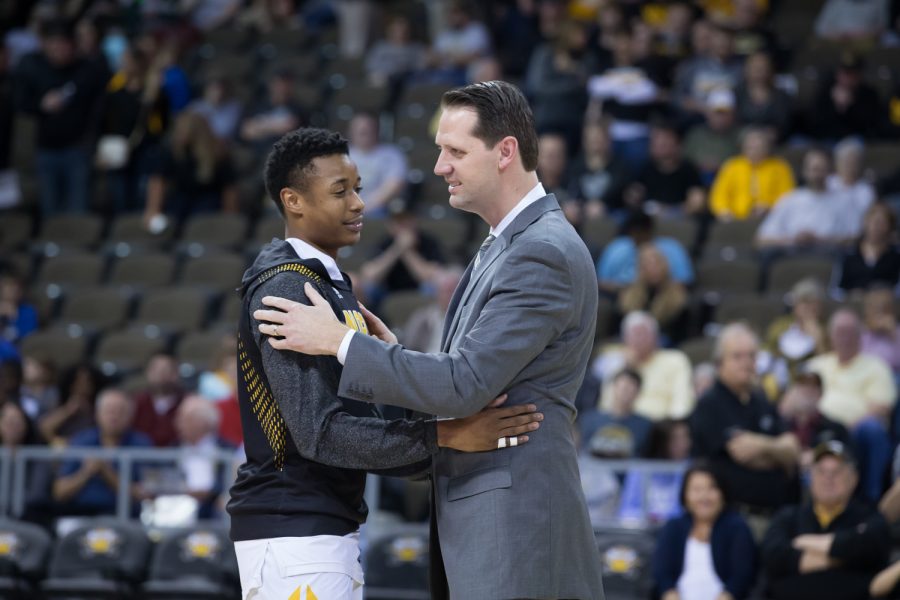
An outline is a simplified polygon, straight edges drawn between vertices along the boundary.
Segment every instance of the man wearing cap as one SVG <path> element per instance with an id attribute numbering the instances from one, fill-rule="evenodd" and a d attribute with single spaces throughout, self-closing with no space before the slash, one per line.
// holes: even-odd
<path id="1" fill-rule="evenodd" d="M 812 110 L 809 119 L 811 135 L 823 141 L 835 141 L 851 136 L 867 137 L 878 134 L 884 109 L 877 90 L 864 80 L 864 64 L 861 57 L 851 52 L 846 52 L 841 55 L 837 69 L 832 77 L 826 77 L 811 106 Z"/>
<path id="2" fill-rule="evenodd" d="M 705 182 L 709 183 L 725 160 L 740 153 L 739 138 L 735 108 L 736 102 L 734 93 L 729 87 L 715 88 L 708 96 L 704 113 L 705 121 L 690 128 L 685 138 L 684 147 L 685 157 L 697 166 Z"/>
<path id="3" fill-rule="evenodd" d="M 815 448 L 811 477 L 810 502 L 784 508 L 774 518 L 762 543 L 761 550 L 768 581 L 768 596 L 775 600 L 816 600 L 832 598 L 844 600 L 867 599 L 870 580 L 888 563 L 891 542 L 887 523 L 876 510 L 853 499 L 853 492 L 858 480 L 855 462 L 848 446 L 834 439 Z"/>

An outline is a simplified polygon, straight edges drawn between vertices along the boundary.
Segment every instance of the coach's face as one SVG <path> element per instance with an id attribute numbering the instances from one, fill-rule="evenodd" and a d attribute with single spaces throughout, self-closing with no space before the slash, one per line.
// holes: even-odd
<path id="1" fill-rule="evenodd" d="M 498 194 L 501 154 L 497 144 L 490 148 L 480 139 L 472 135 L 479 120 L 476 112 L 468 108 L 446 108 L 441 116 L 435 141 L 440 152 L 434 170 L 435 174 L 444 178 L 448 185 L 451 207 L 483 215 L 488 202 Z"/>

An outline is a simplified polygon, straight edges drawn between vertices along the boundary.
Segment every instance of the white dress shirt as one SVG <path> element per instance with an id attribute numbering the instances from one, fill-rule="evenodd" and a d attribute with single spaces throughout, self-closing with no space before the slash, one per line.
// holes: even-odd
<path id="1" fill-rule="evenodd" d="M 490 228 L 490 234 L 499 237 L 506 228 L 512 223 L 514 219 L 530 205 L 547 195 L 542 184 L 539 181 L 501 220 L 496 227 Z M 345 364 L 347 353 L 355 331 L 351 330 L 345 334 L 339 347 L 337 354 L 337 359 L 341 365 Z"/>
<path id="2" fill-rule="evenodd" d="M 284 240 L 290 244 L 301 259 L 305 260 L 318 259 L 325 267 L 330 277 L 333 281 L 344 282 L 343 276 L 334 259 L 305 241 L 295 238 L 288 238 Z"/>

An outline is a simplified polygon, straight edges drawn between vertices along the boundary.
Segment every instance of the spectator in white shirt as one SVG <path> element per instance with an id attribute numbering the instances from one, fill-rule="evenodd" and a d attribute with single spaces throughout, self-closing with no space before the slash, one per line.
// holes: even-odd
<path id="1" fill-rule="evenodd" d="M 757 232 L 757 245 L 764 249 L 784 250 L 832 248 L 848 241 L 854 236 L 852 224 L 848 222 L 846 204 L 841 196 L 828 189 L 826 183 L 830 170 L 830 156 L 822 149 L 811 149 L 806 153 L 803 163 L 803 174 L 806 185 L 784 195 L 769 213 Z"/>
<path id="2" fill-rule="evenodd" d="M 199 502 L 198 516 L 203 519 L 212 516 L 213 503 L 224 488 L 223 474 L 226 469 L 215 461 L 215 455 L 219 449 L 232 449 L 230 445 L 219 438 L 217 434 L 219 428 L 220 414 L 215 404 L 198 394 L 190 394 L 182 402 L 177 409 L 175 421 L 179 447 L 186 451 L 179 463 L 179 469 L 184 485 L 184 491 Z"/>
<path id="3" fill-rule="evenodd" d="M 368 217 L 382 217 L 387 215 L 386 205 L 404 192 L 408 167 L 406 159 L 402 151 L 396 145 L 379 143 L 378 119 L 372 113 L 359 112 L 351 119 L 349 127 L 349 157 L 357 165 L 362 185 L 361 196 L 366 205 L 365 210 Z"/>
<path id="4" fill-rule="evenodd" d="M 863 178 L 864 145 L 856 139 L 849 138 L 842 141 L 835 146 L 833 153 L 835 172 L 828 177 L 827 184 L 828 189 L 843 197 L 844 217 L 855 238 L 862 233 L 864 215 L 876 198 L 874 186 Z"/>
<path id="5" fill-rule="evenodd" d="M 430 81 L 441 82 L 453 85 L 465 84 L 468 67 L 476 60 L 488 55 L 491 49 L 489 32 L 485 24 L 474 18 L 475 6 L 464 0 L 455 0 L 449 4 L 446 17 L 447 27 L 436 35 L 427 62 L 431 70 Z"/>

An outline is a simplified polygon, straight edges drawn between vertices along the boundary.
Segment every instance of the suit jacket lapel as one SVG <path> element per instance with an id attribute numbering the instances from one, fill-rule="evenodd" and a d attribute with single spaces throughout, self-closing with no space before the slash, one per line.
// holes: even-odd
<path id="1" fill-rule="evenodd" d="M 449 305 L 442 338 L 442 351 L 448 351 L 450 344 L 459 325 L 460 307 L 466 303 L 483 275 L 508 247 L 517 234 L 523 231 L 545 213 L 552 210 L 560 210 L 559 204 L 553 194 L 548 194 L 525 208 L 503 232 L 500 236 L 491 246 L 483 258 L 478 270 L 473 276 L 472 272 L 473 260 L 468 267 L 456 289 Z"/>
<path id="2" fill-rule="evenodd" d="M 441 350 L 447 352 L 451 338 L 451 332 L 455 330 L 455 327 L 459 317 L 458 310 L 461 298 L 467 287 L 470 279 L 473 263 L 471 260 L 468 266 L 457 286 L 451 299 L 444 322 L 441 343 Z"/>

